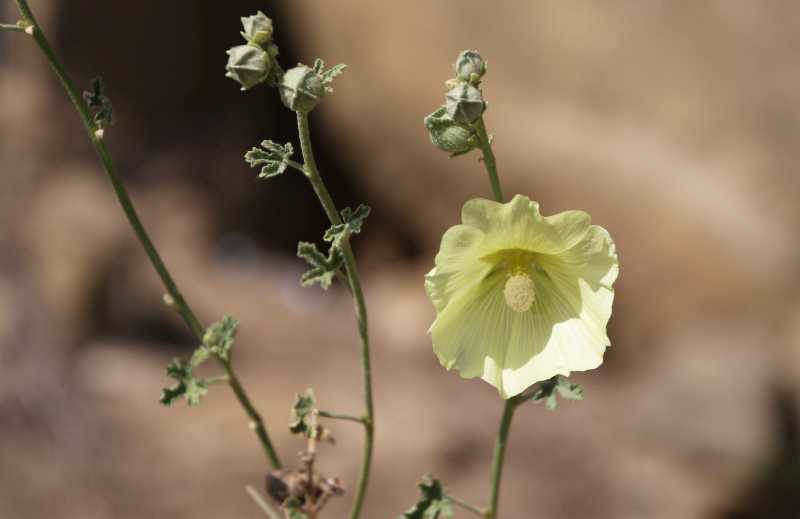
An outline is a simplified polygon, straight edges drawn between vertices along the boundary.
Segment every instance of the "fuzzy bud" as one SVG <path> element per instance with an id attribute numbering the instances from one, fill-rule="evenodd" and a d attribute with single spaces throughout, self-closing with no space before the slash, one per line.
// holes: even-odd
<path id="1" fill-rule="evenodd" d="M 482 57 L 478 52 L 471 50 L 464 50 L 459 55 L 455 63 L 455 67 L 457 78 L 473 85 L 477 85 L 486 71 L 486 64 Z"/>
<path id="2" fill-rule="evenodd" d="M 439 148 L 455 155 L 466 153 L 476 148 L 479 143 L 476 132 L 471 128 L 454 120 L 447 115 L 445 107 L 441 107 L 425 118 L 424 122 L 430 136 L 431 142 Z"/>
<path id="3" fill-rule="evenodd" d="M 325 93 L 325 89 L 322 80 L 316 71 L 304 65 L 300 65 L 285 72 L 279 86 L 281 98 L 285 106 L 290 109 L 297 112 L 311 112 Z"/>
<path id="4" fill-rule="evenodd" d="M 468 84 L 460 84 L 446 93 L 446 113 L 455 121 L 466 124 L 471 124 L 481 116 L 485 108 L 485 104 L 480 91 L 476 88 Z"/>
<path id="5" fill-rule="evenodd" d="M 273 33 L 273 24 L 271 19 L 262 12 L 258 10 L 257 14 L 247 17 L 242 17 L 241 20 L 244 30 L 240 34 L 249 42 L 261 46 L 263 46 L 271 41 Z"/>
<path id="6" fill-rule="evenodd" d="M 226 76 L 238 82 L 242 85 L 242 90 L 246 90 L 263 82 L 268 78 L 272 65 L 272 60 L 269 54 L 260 47 L 253 45 L 241 45 L 232 48 L 227 51 L 229 57 L 226 69 L 227 71 Z"/>

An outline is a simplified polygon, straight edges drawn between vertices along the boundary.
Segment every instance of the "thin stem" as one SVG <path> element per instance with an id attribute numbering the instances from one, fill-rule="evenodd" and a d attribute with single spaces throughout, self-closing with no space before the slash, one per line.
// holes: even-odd
<path id="1" fill-rule="evenodd" d="M 364 423 L 364 418 L 352 415 L 337 413 L 330 412 L 319 410 L 318 415 L 325 418 L 345 420 L 352 421 L 359 423 Z"/>
<path id="2" fill-rule="evenodd" d="M 477 131 L 483 156 L 483 161 L 488 174 L 494 197 L 497 201 L 502 203 L 504 199 L 497 171 L 496 161 L 486 129 L 483 117 L 482 115 L 475 123 L 475 127 Z"/>
<path id="3" fill-rule="evenodd" d="M 365 439 L 363 455 L 360 471 L 349 519 L 358 519 L 362 508 L 370 472 L 374 440 L 374 417 L 367 315 L 366 305 L 355 260 L 349 240 L 345 239 L 342 243 L 342 250 L 345 266 L 354 300 L 361 347 L 360 353 L 363 382 L 364 404 L 364 415 L 362 420 L 365 430 Z M 332 224 L 342 224 L 341 217 L 321 177 L 313 154 L 307 113 L 297 112 L 297 121 L 305 172 L 327 215 Z"/>
<path id="4" fill-rule="evenodd" d="M 24 28 L 17 24 L 4 24 L 0 23 L 0 30 L 13 31 L 23 32 Z"/>
<path id="5" fill-rule="evenodd" d="M 447 495 L 448 499 L 458 506 L 481 517 L 486 517 L 486 512 L 480 508 L 467 502 L 455 497 L 451 495 Z"/>
<path id="6" fill-rule="evenodd" d="M 127 219 L 151 263 L 161 280 L 169 296 L 169 305 L 178 312 L 197 340 L 201 342 L 206 329 L 187 303 L 145 229 L 139 217 L 131 199 L 118 173 L 108 150 L 102 138 L 95 133 L 99 129 L 94 123 L 88 108 L 84 102 L 65 68 L 55 54 L 29 7 L 26 0 L 16 0 L 24 24 L 33 28 L 32 36 L 58 78 L 79 116 L 100 159 L 102 165 Z M 222 362 L 229 379 L 228 383 L 245 411 L 256 424 L 256 432 L 270 461 L 275 468 L 279 468 L 280 464 L 259 416 L 232 370 L 229 362 Z"/>
<path id="7" fill-rule="evenodd" d="M 256 489 L 249 485 L 245 486 L 246 491 L 251 498 L 256 504 L 264 513 L 269 519 L 282 519 L 281 515 L 278 514 L 266 501 Z"/>
<path id="8" fill-rule="evenodd" d="M 490 504 L 485 513 L 486 519 L 496 519 L 498 506 L 500 485 L 501 483 L 504 460 L 508 437 L 513 416 L 516 409 L 519 403 L 514 397 L 506 400 L 495 445 L 494 450 L 491 472 L 490 487 Z"/>
<path id="9" fill-rule="evenodd" d="M 257 436 L 273 468 L 277 469 L 281 468 L 281 463 L 274 447 L 264 425 L 263 419 L 250 400 L 247 394 L 241 385 L 231 366 L 230 361 L 221 361 L 229 380 L 229 384 L 240 404 L 251 421 L 250 426 Z"/>

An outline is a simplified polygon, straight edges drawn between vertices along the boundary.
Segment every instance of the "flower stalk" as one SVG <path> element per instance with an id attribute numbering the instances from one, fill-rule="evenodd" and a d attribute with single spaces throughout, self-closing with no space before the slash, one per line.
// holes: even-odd
<path id="1" fill-rule="evenodd" d="M 353 252 L 348 238 L 343 240 L 342 247 L 345 269 L 354 301 L 361 347 L 360 355 L 363 381 L 364 415 L 358 420 L 364 425 L 365 433 L 364 450 L 353 502 L 348 519 L 357 519 L 362 509 L 370 473 L 374 439 L 374 417 L 367 315 L 366 305 Z M 326 214 L 332 225 L 338 225 L 342 223 L 341 217 L 322 179 L 314 157 L 307 112 L 297 111 L 297 122 L 303 160 L 303 172 L 309 180 Z"/>
<path id="2" fill-rule="evenodd" d="M 18 26 L 31 35 L 58 78 L 80 118 L 98 155 L 99 159 L 130 225 L 167 292 L 169 304 L 181 317 L 191 331 L 197 341 L 202 342 L 205 328 L 186 301 L 148 234 L 123 183 L 104 141 L 102 130 L 94 121 L 89 109 L 64 66 L 56 55 L 28 5 L 26 0 L 15 0 L 22 18 Z M 227 380 L 239 403 L 255 425 L 254 430 L 271 465 L 279 469 L 281 465 L 262 420 L 244 389 L 239 382 L 229 361 L 221 361 Z"/>

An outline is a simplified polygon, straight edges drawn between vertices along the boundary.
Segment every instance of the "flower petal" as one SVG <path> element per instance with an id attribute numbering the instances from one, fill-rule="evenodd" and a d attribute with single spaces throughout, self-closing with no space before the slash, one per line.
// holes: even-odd
<path id="1" fill-rule="evenodd" d="M 485 276 L 489 266 L 479 261 L 477 251 L 485 236 L 483 232 L 475 228 L 464 225 L 457 225 L 447 230 L 442 238 L 440 250 L 435 259 L 436 266 L 425 276 L 425 289 L 437 312 L 441 311 L 455 294 L 462 290 L 467 290 Z"/>
<path id="2" fill-rule="evenodd" d="M 477 228 L 486 233 L 488 239 L 483 242 L 484 251 L 492 251 L 518 248 L 546 254 L 557 254 L 574 246 L 583 239 L 591 224 L 590 216 L 582 211 L 567 211 L 548 217 L 541 217 L 538 203 L 522 195 L 516 195 L 510 202 L 505 204 L 483 199 L 474 199 L 467 202 L 462 211 L 462 220 L 464 224 Z"/>

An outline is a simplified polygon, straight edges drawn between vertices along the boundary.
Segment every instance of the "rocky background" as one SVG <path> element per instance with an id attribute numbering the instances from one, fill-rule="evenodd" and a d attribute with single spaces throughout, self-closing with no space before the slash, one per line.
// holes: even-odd
<path id="1" fill-rule="evenodd" d="M 259 182 L 240 156 L 261 139 L 294 140 L 293 117 L 266 88 L 242 94 L 223 74 L 226 48 L 238 43 L 238 17 L 262 9 L 275 20 L 284 65 L 321 58 L 350 66 L 312 120 L 318 159 L 339 206 L 367 203 L 375 210 L 356 242 L 371 312 L 378 427 L 376 457 L 365 518 L 395 517 L 414 502 L 418 477 L 429 470 L 444 480 L 450 492 L 478 503 L 486 501 L 489 460 L 501 403 L 490 386 L 445 372 L 434 359 L 426 332 L 434 313 L 421 287 L 443 231 L 457 220 L 464 199 L 490 194 L 477 154 L 451 160 L 430 145 L 421 119 L 438 105 L 459 49 L 478 48 L 491 63 L 485 89 L 504 188 L 540 200 L 545 213 L 584 208 L 616 238 L 622 268 L 605 367 L 573 377 L 586 388 L 587 401 L 562 405 L 554 414 L 532 404 L 518 412 L 510 440 L 501 511 L 506 518 L 689 519 L 796 518 L 800 507 L 800 430 L 797 395 L 800 384 L 800 183 L 796 168 L 800 157 L 800 5 L 790 1 L 619 2 L 370 2 L 363 0 L 276 2 L 31 0 L 31 5 L 79 85 L 102 73 L 118 117 L 106 138 L 146 224 L 185 293 L 206 323 L 229 311 L 242 322 L 235 363 L 287 461 L 303 446 L 286 431 L 293 394 L 313 386 L 323 408 L 356 413 L 361 407 L 356 335 L 350 300 L 344 290 L 302 289 L 297 280 L 304 267 L 293 255 L 297 240 L 319 240 L 327 224 L 306 182 L 297 173 Z M 157 401 L 167 360 L 194 347 L 180 320 L 161 304 L 162 288 L 126 224 L 72 108 L 33 43 L 20 33 L 0 36 L 0 518 L 262 517 L 242 490 L 245 484 L 261 485 L 266 464 L 241 410 L 225 387 L 214 387 L 203 406 L 163 408 Z M 361 432 L 355 424 L 333 422 L 338 445 L 322 449 L 320 467 L 352 488 L 360 457 Z M 342 517 L 351 495 L 333 502 L 326 517 Z M 17 14 L 9 1 L 0 3 L 0 22 L 14 22 Z"/>

